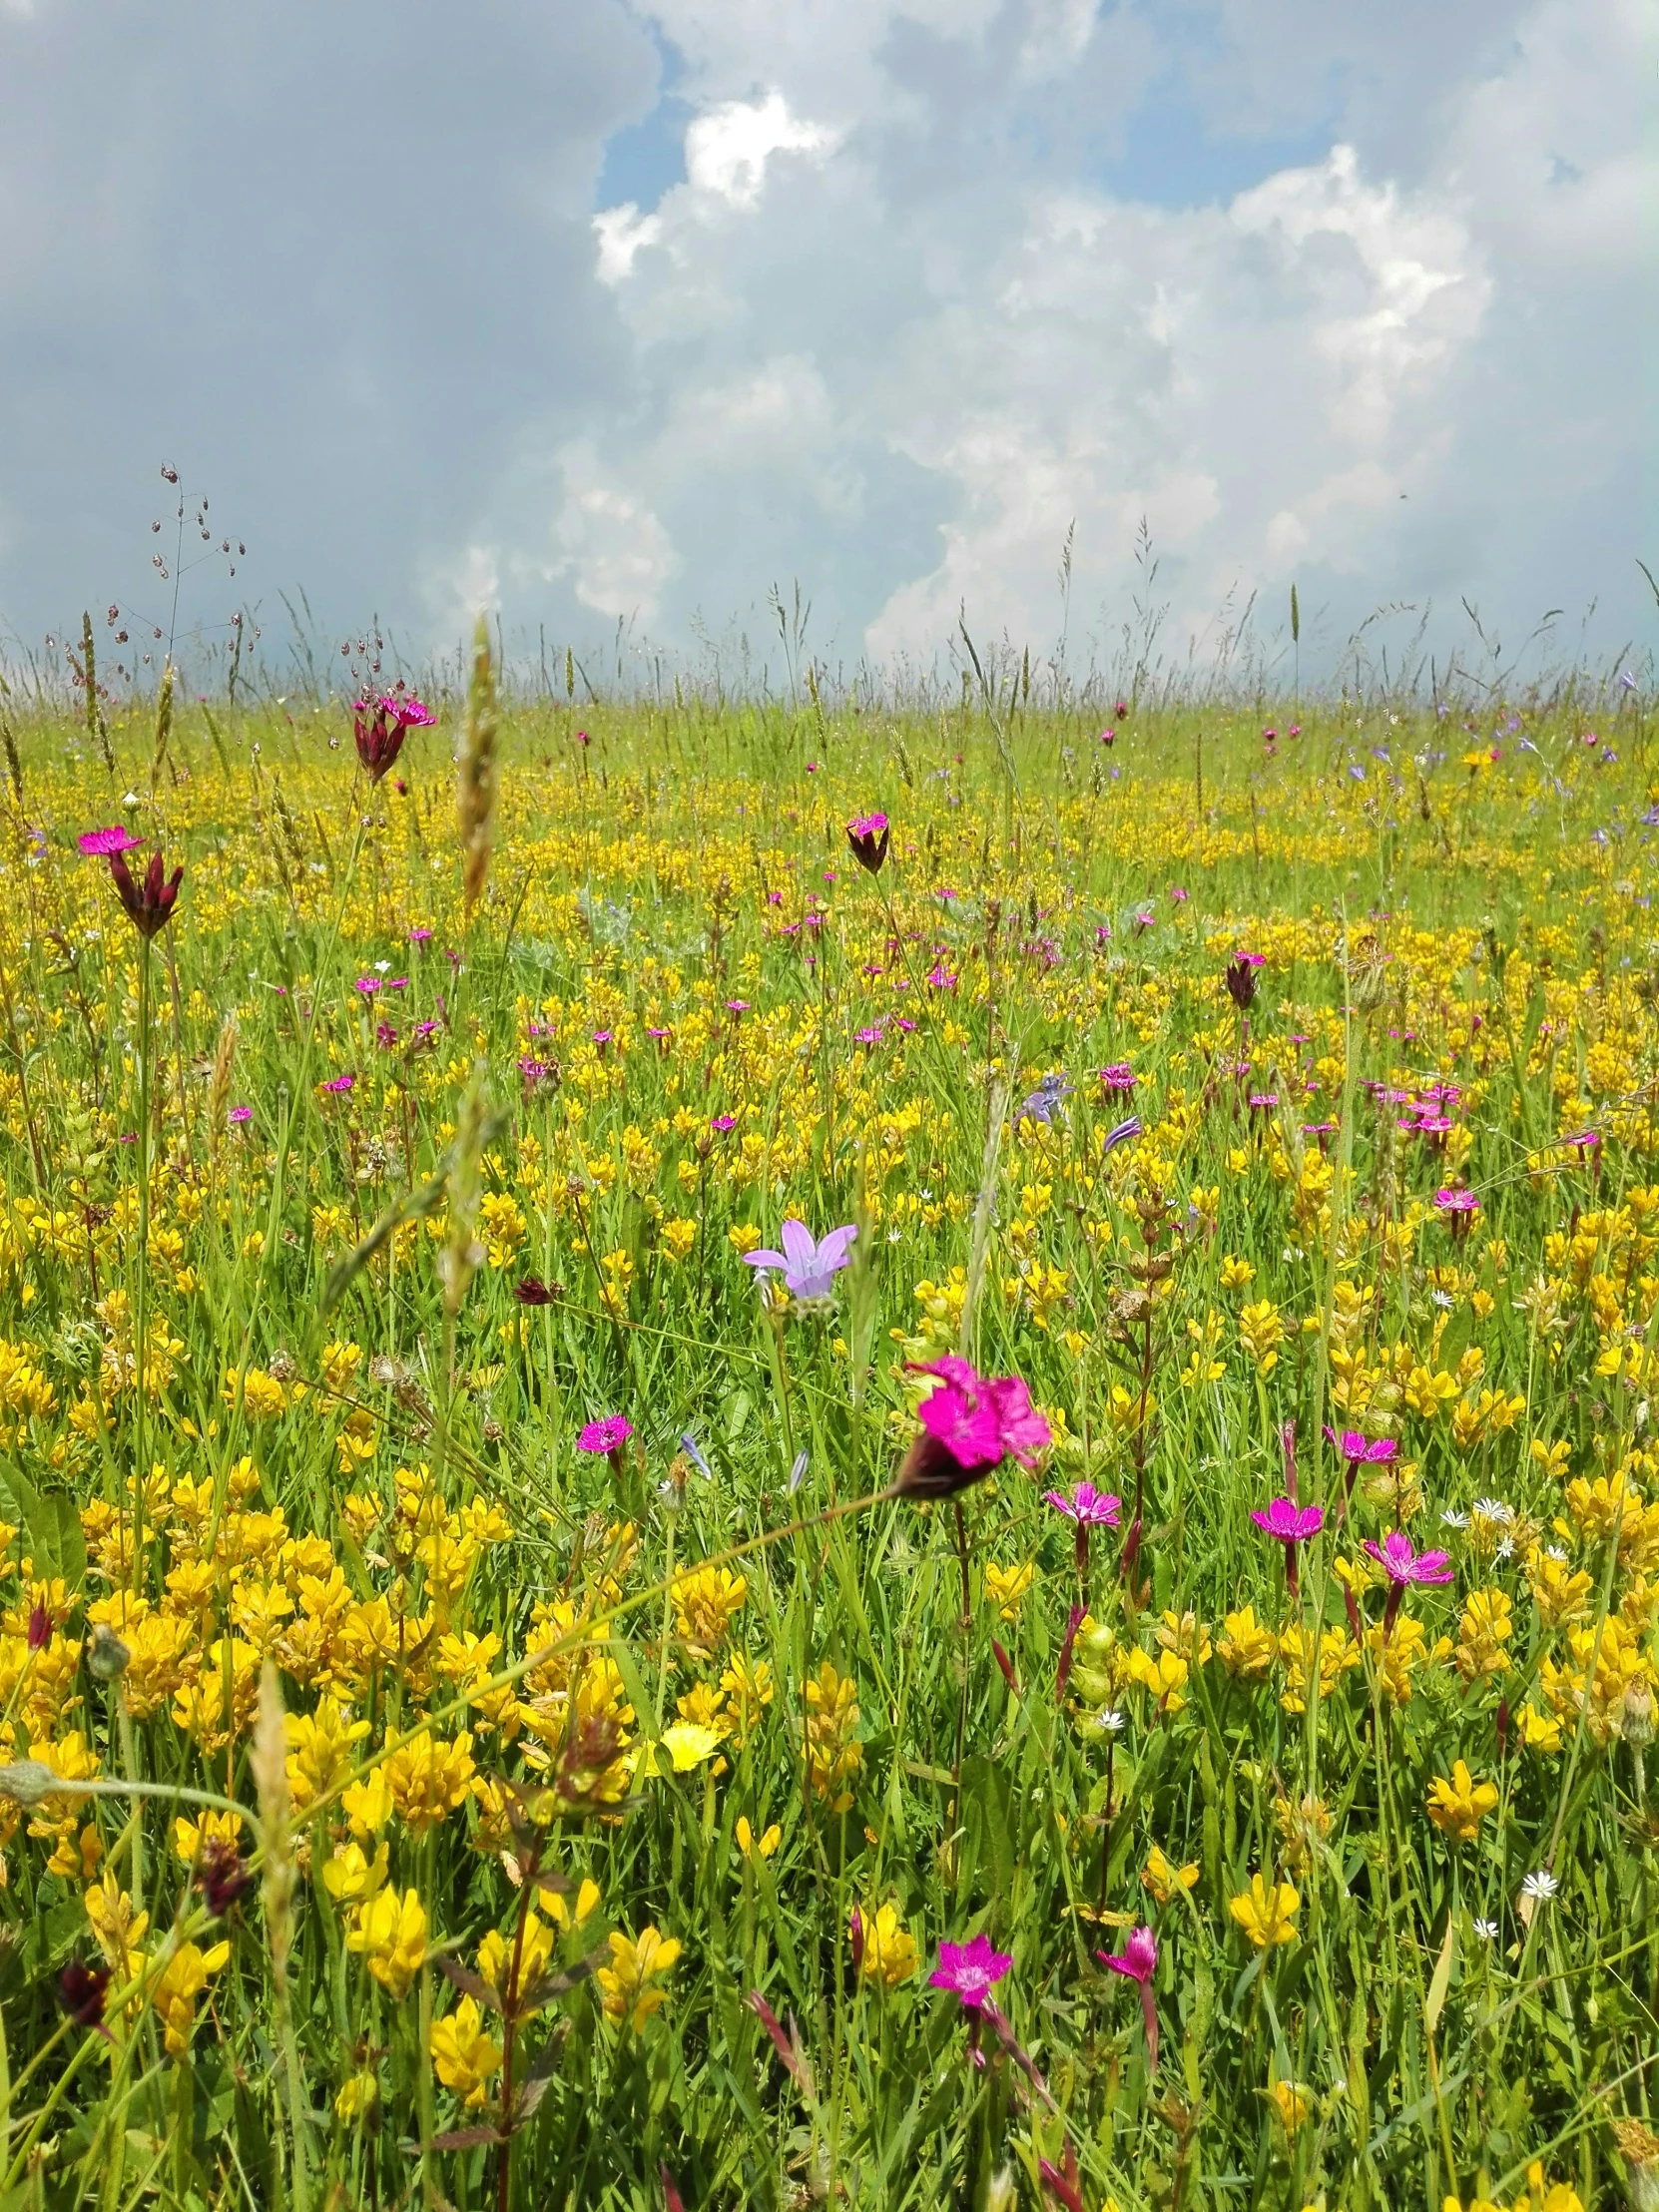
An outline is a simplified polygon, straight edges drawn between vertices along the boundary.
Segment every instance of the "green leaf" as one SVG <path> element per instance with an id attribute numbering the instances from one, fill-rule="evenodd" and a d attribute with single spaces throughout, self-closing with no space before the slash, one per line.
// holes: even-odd
<path id="1" fill-rule="evenodd" d="M 1001 1765 L 982 1755 L 965 1759 L 961 1771 L 960 1821 L 964 1834 L 962 1877 L 964 1888 L 977 1875 L 984 1894 L 992 1900 L 1006 1900 L 1012 1885 L 1015 1857 L 1012 1827 L 1012 1792 L 1010 1779 Z"/>
<path id="2" fill-rule="evenodd" d="M 71 1591 L 78 1590 L 84 1582 L 86 1569 L 86 1546 L 78 1510 L 68 1491 L 41 1492 L 18 1471 L 14 1463 L 7 1461 L 0 1479 L 27 1534 L 38 1571 L 42 1568 L 63 1580 Z"/>
<path id="3" fill-rule="evenodd" d="M 1428 1988 L 1424 2013 L 1425 2025 L 1429 2034 L 1433 2034 L 1437 2026 L 1448 1989 L 1455 1948 L 1455 1915 L 1448 1909 L 1444 1937 Z"/>

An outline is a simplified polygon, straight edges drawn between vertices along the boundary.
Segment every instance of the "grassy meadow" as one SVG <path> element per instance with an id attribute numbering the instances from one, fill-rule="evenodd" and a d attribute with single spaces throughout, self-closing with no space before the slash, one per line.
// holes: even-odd
<path id="1" fill-rule="evenodd" d="M 407 735 L 334 699 L 8 708 L 0 838 L 0 2207 L 518 2207 L 1227 2208 L 1659 2205 L 1659 1811 L 1651 1787 L 1658 1622 L 1659 939 L 1641 693 L 1564 689 L 1499 705 L 1342 700 L 1085 713 L 1001 695 L 942 709 L 496 697 L 485 659 Z M 748 1262 L 791 1222 L 856 1233 L 792 1272 Z"/>

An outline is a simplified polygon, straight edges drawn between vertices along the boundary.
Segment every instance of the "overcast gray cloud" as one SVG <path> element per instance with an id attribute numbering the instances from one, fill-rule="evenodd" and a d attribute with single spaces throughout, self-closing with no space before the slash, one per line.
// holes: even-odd
<path id="1" fill-rule="evenodd" d="M 1060 623 L 1055 567 L 1075 522 L 1072 643 L 1111 637 L 1129 612 L 1136 530 L 1146 517 L 1177 646 L 1257 591 L 1277 624 L 1293 579 L 1330 647 L 1378 602 L 1472 599 L 1506 634 L 1597 597 L 1601 647 L 1655 634 L 1635 556 L 1658 566 L 1646 425 L 1656 156 L 1642 114 L 1657 15 L 1652 0 L 1403 0 L 1385 10 L 1305 0 L 476 0 L 470 9 L 259 0 L 229 13 L 185 0 L 0 0 L 0 618 L 24 640 L 112 598 L 148 605 L 157 462 L 174 460 L 251 550 L 236 580 L 196 581 L 198 615 L 215 620 L 245 587 L 269 627 L 296 585 L 339 634 L 377 609 L 418 646 L 446 641 L 479 599 L 520 635 L 591 640 L 615 626 L 684 651 L 699 626 L 755 625 L 767 585 L 799 578 L 815 601 L 814 640 L 838 658 L 929 658 L 957 620 L 1046 649 Z"/>

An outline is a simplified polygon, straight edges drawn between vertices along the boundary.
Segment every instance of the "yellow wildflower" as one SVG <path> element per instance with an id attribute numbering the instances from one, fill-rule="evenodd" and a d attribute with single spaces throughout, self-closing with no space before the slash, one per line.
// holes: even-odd
<path id="1" fill-rule="evenodd" d="M 1007 1567 L 992 1562 L 987 1563 L 983 1572 L 986 1599 L 995 1606 L 1002 1621 L 1011 1623 L 1017 1620 L 1022 1601 L 1033 1585 L 1035 1574 L 1035 1562 L 1028 1561 Z"/>
<path id="2" fill-rule="evenodd" d="M 347 1937 L 347 1947 L 364 1956 L 370 1972 L 397 2001 L 406 1995 L 425 1958 L 428 1919 L 416 1892 L 385 1888 L 359 1909 L 356 1925 Z"/>
<path id="3" fill-rule="evenodd" d="M 917 1949 L 913 1938 L 906 1931 L 893 1904 L 885 1903 L 872 1915 L 863 1915 L 863 1943 L 860 1971 L 862 1977 L 889 1989 L 911 1977 L 917 1967 Z"/>
<path id="4" fill-rule="evenodd" d="M 677 1631 L 694 1660 L 707 1660 L 727 1638 L 734 1617 L 747 1601 L 747 1578 L 722 1567 L 703 1566 L 677 1576 L 671 1589 Z"/>
<path id="5" fill-rule="evenodd" d="M 1196 1862 L 1179 1867 L 1170 1862 L 1160 1847 L 1153 1845 L 1141 1877 L 1142 1885 L 1160 1905 L 1168 1905 L 1177 1894 L 1193 1890 L 1199 1878 L 1199 1868 Z"/>
<path id="6" fill-rule="evenodd" d="M 194 1941 L 180 1943 L 170 1956 L 150 1992 L 154 2009 L 163 2026 L 165 2048 L 170 2056 L 181 2056 L 188 2050 L 195 2026 L 197 2001 L 211 1976 L 219 1971 L 230 1959 L 230 1942 L 220 1941 L 205 1952 Z"/>
<path id="7" fill-rule="evenodd" d="M 744 1858 L 753 1863 L 756 1857 L 766 1861 L 775 1854 L 782 1842 L 782 1829 L 776 1822 L 767 1827 L 759 1839 L 755 1837 L 748 1818 L 740 1816 L 735 1826 L 735 1841 Z"/>
<path id="8" fill-rule="evenodd" d="M 1252 1877 L 1249 1889 L 1230 1900 L 1230 1915 L 1245 1932 L 1253 1945 L 1260 1950 L 1288 1943 L 1298 1936 L 1295 1920 L 1301 1904 L 1300 1894 L 1290 1883 L 1276 1882 L 1270 1886 L 1259 1871 Z"/>
<path id="9" fill-rule="evenodd" d="M 432 2023 L 428 2045 L 439 2081 L 461 2095 L 467 2108 L 483 2105 L 487 2083 L 502 2064 L 502 2052 L 483 2028 L 480 2010 L 473 1996 L 465 1995 L 453 2012 Z"/>
<path id="10" fill-rule="evenodd" d="M 471 1755 L 472 1736 L 464 1731 L 449 1742 L 436 1741 L 424 1729 L 384 1761 L 385 1785 L 399 1814 L 414 1835 L 422 1834 L 466 1801 L 475 1768 Z"/>
<path id="11" fill-rule="evenodd" d="M 610 1935 L 611 1963 L 599 1969 L 596 1978 L 602 1991 L 605 2014 L 613 2020 L 627 2021 L 637 2033 L 649 2016 L 662 2004 L 667 1992 L 651 1985 L 658 1977 L 667 1975 L 680 1957 L 682 1946 L 677 1938 L 664 1938 L 655 1926 L 646 1926 L 636 1939 L 617 1930 Z"/>
<path id="12" fill-rule="evenodd" d="M 1442 1832 L 1460 1842 L 1474 1842 L 1481 1822 L 1497 1805 L 1499 1793 L 1491 1782 L 1474 1783 L 1465 1762 L 1460 1759 L 1454 1762 L 1450 1780 L 1435 1776 L 1431 1782 L 1428 1793 L 1428 1816 Z"/>

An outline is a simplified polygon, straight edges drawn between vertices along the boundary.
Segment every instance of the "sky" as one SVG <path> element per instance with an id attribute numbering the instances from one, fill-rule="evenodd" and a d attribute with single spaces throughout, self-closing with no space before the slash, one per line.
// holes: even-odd
<path id="1" fill-rule="evenodd" d="M 1653 421 L 1659 0 L 0 0 L 0 650 L 15 659 L 94 610 L 105 650 L 140 668 L 155 625 L 213 638 L 241 605 L 278 661 L 302 628 L 320 658 L 379 622 L 412 659 L 449 648 L 483 606 L 524 653 L 575 646 L 588 671 L 778 667 L 777 595 L 828 670 L 926 671 L 968 632 L 1082 673 L 1153 637 L 1167 664 L 1213 667 L 1244 621 L 1282 672 L 1295 583 L 1305 675 L 1335 674 L 1354 630 L 1400 653 L 1424 616 L 1435 651 L 1491 675 L 1550 616 L 1532 660 L 1652 652 L 1659 613 L 1638 561 L 1659 572 Z"/>

